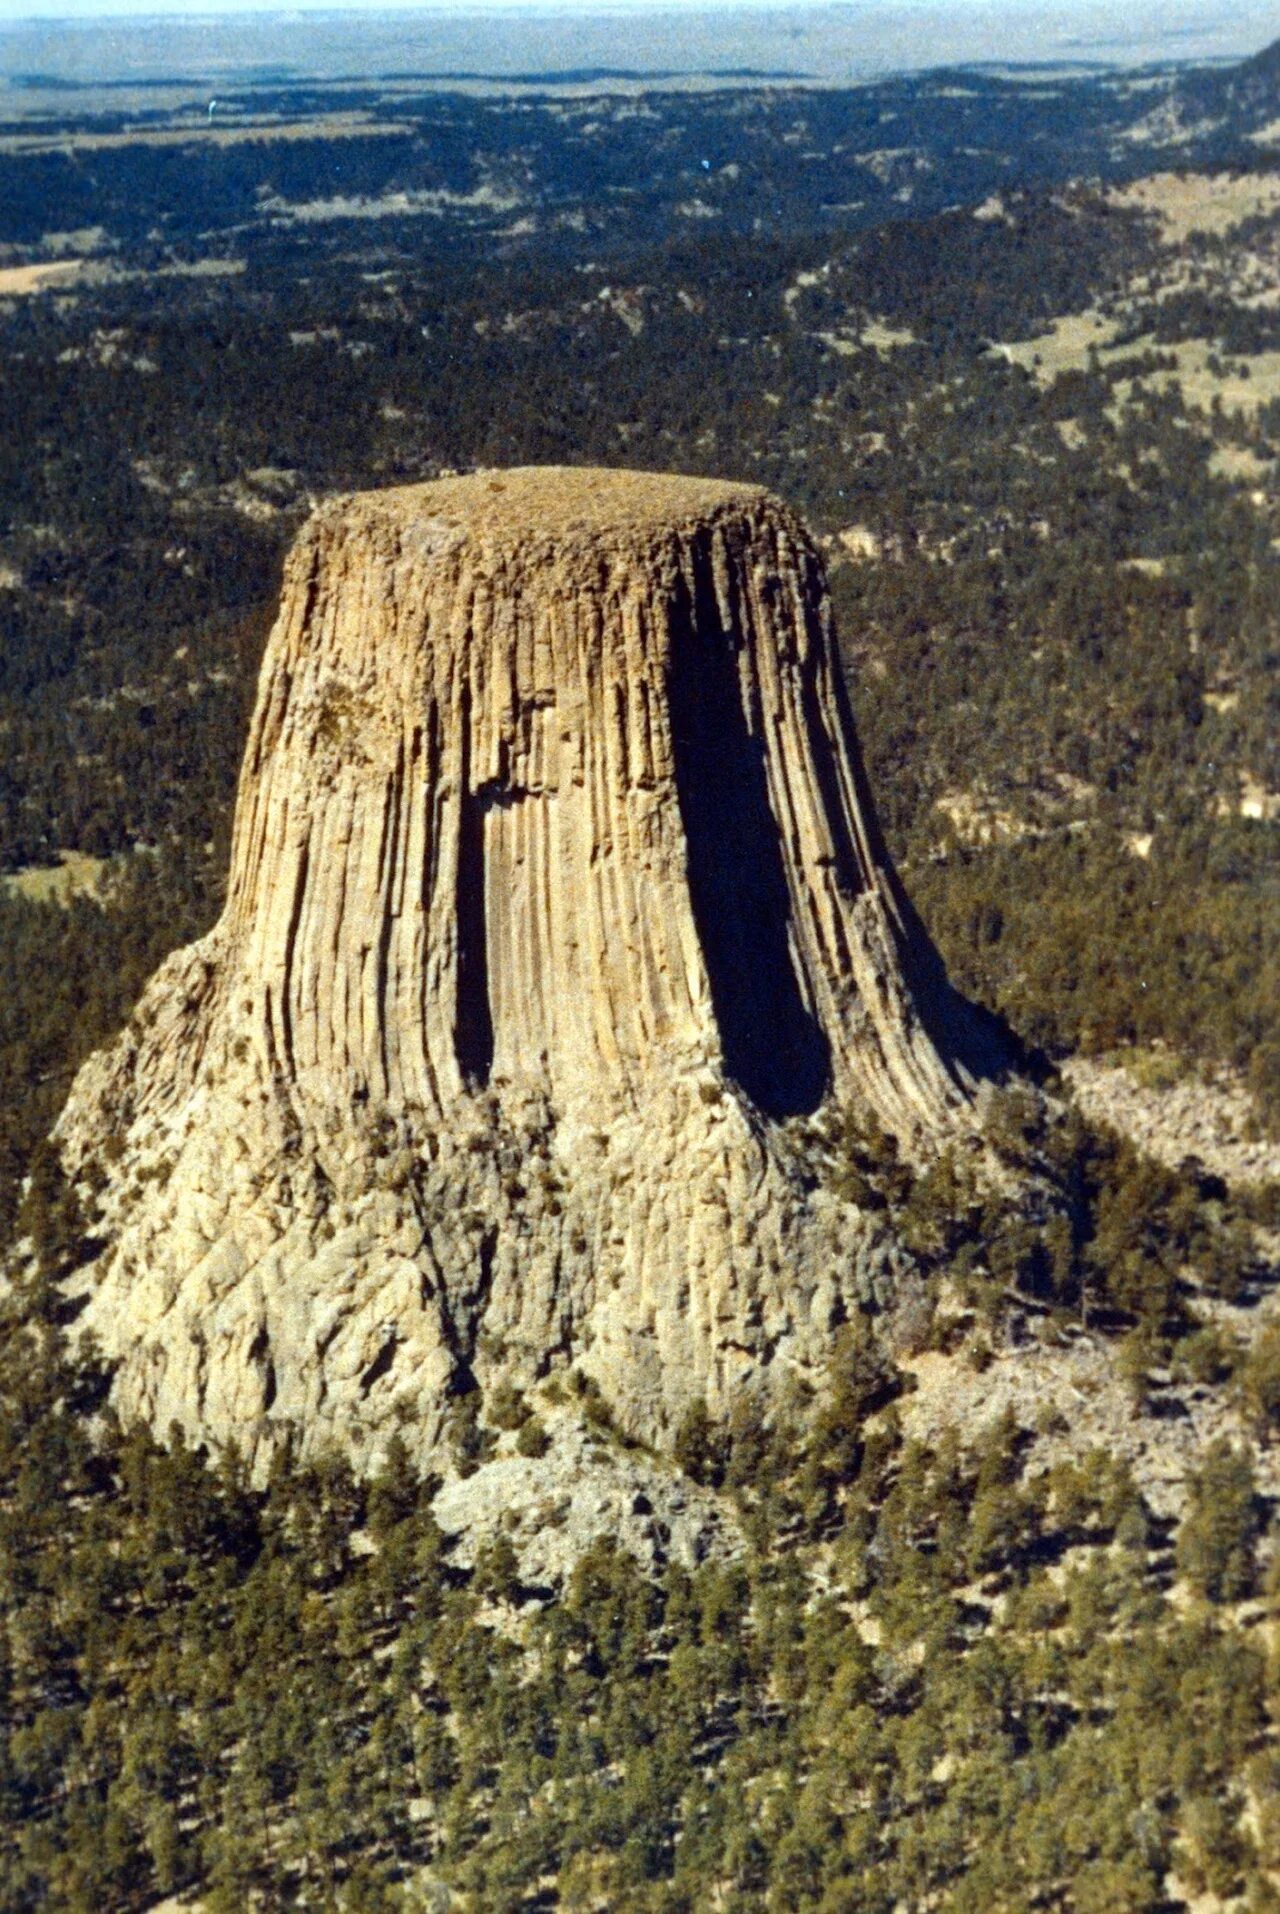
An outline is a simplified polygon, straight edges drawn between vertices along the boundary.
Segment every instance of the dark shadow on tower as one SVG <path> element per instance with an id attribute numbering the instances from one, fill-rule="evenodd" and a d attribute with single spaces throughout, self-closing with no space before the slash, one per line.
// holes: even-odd
<path id="1" fill-rule="evenodd" d="M 742 704 L 736 660 L 737 636 L 723 629 L 704 556 L 698 555 L 694 601 L 682 586 L 674 614 L 668 687 L 678 796 L 687 844 L 690 893 L 728 1073 L 763 1114 L 775 1119 L 814 1112 L 822 1101 L 830 1075 L 830 1045 L 801 997 L 788 942 L 790 903 L 776 821 L 769 805 L 762 740 L 751 736 Z"/>
<path id="2" fill-rule="evenodd" d="M 973 1084 L 985 1079 L 999 1080 L 1028 1061 L 1018 1038 L 1002 1017 L 965 997 L 950 981 L 941 957 L 889 857 L 869 783 L 853 717 L 852 704 L 838 648 L 833 682 L 837 713 L 871 858 L 881 873 L 883 892 L 897 930 L 903 972 L 923 1027 L 953 1078 Z"/>
<path id="3" fill-rule="evenodd" d="M 485 894 L 485 807 L 480 795 L 470 789 L 471 761 L 471 699 L 469 689 L 463 691 L 461 706 L 461 746 L 460 805 L 456 895 L 457 973 L 456 977 L 455 1052 L 460 1073 L 469 1087 L 484 1087 L 490 1079 L 494 1053 L 494 1035 L 490 1002 Z"/>

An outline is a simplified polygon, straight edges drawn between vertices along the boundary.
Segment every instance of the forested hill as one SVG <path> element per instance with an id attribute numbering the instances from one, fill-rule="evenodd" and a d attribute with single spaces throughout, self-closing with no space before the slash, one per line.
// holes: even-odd
<path id="1" fill-rule="evenodd" d="M 1182 80 L 1174 97 L 1181 103 L 1182 117 L 1194 141 L 1219 141 L 1222 147 L 1250 142 L 1269 147 L 1275 144 L 1280 132 L 1275 123 L 1280 115 L 1280 39 L 1237 66 L 1218 71 L 1190 74 Z"/>
<path id="2" fill-rule="evenodd" d="M 890 77 L 847 89 L 770 76 L 701 88 L 696 75 L 639 83 L 633 75 L 547 75 L 505 94 L 486 85 L 395 81 L 215 80 L 216 98 L 172 85 L 131 92 L 12 74 L 0 123 L 0 245 L 11 260 L 92 259 L 98 275 L 220 259 L 322 254 L 376 225 L 379 245 L 450 253 L 482 245 L 521 257 L 611 258 L 708 225 L 768 237 L 873 226 L 982 200 L 1005 186 L 1131 176 L 1163 165 L 1250 164 L 1273 140 L 1279 101 L 1274 47 L 1237 66 L 1196 70 L 1169 64 L 1145 69 L 972 67 Z"/>

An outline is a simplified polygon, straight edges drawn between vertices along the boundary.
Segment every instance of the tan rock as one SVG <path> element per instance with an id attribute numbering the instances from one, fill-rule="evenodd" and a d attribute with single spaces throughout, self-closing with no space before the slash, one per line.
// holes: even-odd
<path id="1" fill-rule="evenodd" d="M 212 934 L 162 965 L 123 1035 L 82 1070 L 58 1132 L 73 1171 L 112 1143 L 104 1228 L 113 1253 L 98 1266 L 85 1319 L 119 1363 L 115 1392 L 123 1411 L 262 1451 L 285 1421 L 369 1455 L 400 1425 L 425 1453 L 439 1442 L 452 1392 L 508 1374 L 525 1382 L 570 1359 L 596 1378 L 626 1428 L 657 1440 L 696 1398 L 723 1410 L 742 1386 L 809 1369 L 874 1256 L 867 1222 L 797 1174 L 791 1120 L 855 1100 L 920 1151 L 966 1108 L 946 988 L 880 847 L 844 698 L 820 560 L 796 518 L 757 487 L 631 473 L 525 468 L 329 502 L 313 516 L 290 555 L 242 770 L 226 910 Z"/>

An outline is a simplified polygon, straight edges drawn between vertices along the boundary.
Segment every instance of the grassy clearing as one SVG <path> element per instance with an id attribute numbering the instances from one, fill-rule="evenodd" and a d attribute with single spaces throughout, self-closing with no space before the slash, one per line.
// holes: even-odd
<path id="1" fill-rule="evenodd" d="M 278 223 L 306 223 L 330 220 L 397 218 L 416 215 L 439 216 L 450 210 L 461 208 L 504 212 L 514 210 L 520 203 L 517 196 L 488 182 L 468 193 L 452 193 L 442 189 L 399 191 L 374 198 L 356 195 L 338 195 L 331 198 L 296 202 L 272 196 L 262 202 L 263 210 L 272 213 Z"/>
<path id="2" fill-rule="evenodd" d="M 19 297 L 37 293 L 55 286 L 65 286 L 74 281 L 82 270 L 84 262 L 78 259 L 45 262 L 0 268 L 0 297 Z"/>
<path id="3" fill-rule="evenodd" d="M 6 889 L 33 902 L 54 903 L 65 906 L 77 895 L 99 894 L 111 860 L 93 857 L 76 851 L 63 851 L 58 866 L 32 866 L 0 879 Z"/>
<path id="4" fill-rule="evenodd" d="M 1049 331 L 1027 340 L 1001 343 L 992 347 L 1011 363 L 1023 366 L 1046 389 L 1062 373 L 1086 369 L 1094 352 L 1101 367 L 1116 366 L 1152 348 L 1177 360 L 1175 368 L 1115 382 L 1116 405 L 1122 406 L 1141 393 L 1163 391 L 1179 383 L 1187 407 L 1208 410 L 1218 401 L 1225 412 L 1255 413 L 1280 394 L 1280 351 L 1226 357 L 1216 341 L 1203 339 L 1166 344 L 1147 334 L 1116 345 L 1120 322 L 1090 310 L 1058 318 Z M 1241 465 L 1236 476 L 1261 476 L 1252 466 Z"/>
<path id="5" fill-rule="evenodd" d="M 878 319 L 870 319 L 863 325 L 861 337 L 863 346 L 884 350 L 911 345 L 916 342 L 916 336 L 910 328 L 896 327 Z"/>
<path id="6" fill-rule="evenodd" d="M 1268 477 L 1273 469 L 1273 462 L 1261 457 L 1249 447 L 1227 444 L 1215 447 L 1210 456 L 1209 467 L 1213 475 L 1237 481 L 1259 483 Z"/>
<path id="7" fill-rule="evenodd" d="M 1175 384 L 1181 385 L 1185 406 L 1208 411 L 1217 401 L 1226 413 L 1252 414 L 1280 395 L 1280 350 L 1224 360 L 1214 341 L 1192 340 L 1160 348 L 1177 358 L 1177 370 L 1152 374 L 1133 380 L 1118 380 L 1115 389 L 1117 403 L 1124 404 L 1143 391 L 1163 391 Z M 1209 359 L 1216 357 L 1222 364 L 1221 371 L 1209 366 Z M 1148 341 L 1139 340 L 1126 350 L 1141 350 Z"/>
<path id="8" fill-rule="evenodd" d="M 0 154 L 24 155 L 77 154 L 139 146 L 160 147 L 184 147 L 196 142 L 218 146 L 319 139 L 367 138 L 405 134 L 413 130 L 404 122 L 380 121 L 357 111 L 318 116 L 293 122 L 263 120 L 227 126 L 205 118 L 168 128 L 126 128 L 113 133 L 10 134 L 0 137 Z"/>
<path id="9" fill-rule="evenodd" d="M 1110 194 L 1110 202 L 1121 210 L 1148 213 L 1157 218 L 1165 244 L 1178 245 L 1196 233 L 1221 237 L 1232 232 L 1246 220 L 1280 210 L 1280 176 L 1179 174 L 1163 172 L 1148 176 Z"/>
<path id="10" fill-rule="evenodd" d="M 1047 387 L 1062 372 L 1085 368 L 1091 348 L 1102 352 L 1114 343 L 1120 322 L 1105 317 L 1093 308 L 1056 318 L 1048 331 L 1027 340 L 997 344 L 992 348 L 1011 362 L 1029 370 L 1041 385 Z"/>

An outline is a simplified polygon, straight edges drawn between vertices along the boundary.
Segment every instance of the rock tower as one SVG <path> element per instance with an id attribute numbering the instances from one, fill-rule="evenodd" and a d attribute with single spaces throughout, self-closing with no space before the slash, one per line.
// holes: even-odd
<path id="1" fill-rule="evenodd" d="M 72 1174 L 105 1166 L 104 1254 L 88 1273 L 87 1321 L 116 1362 L 121 1410 L 264 1455 L 285 1424 L 368 1457 L 399 1427 L 425 1456 L 435 1448 L 459 1395 L 573 1363 L 593 1377 L 624 1427 L 659 1441 L 695 1400 L 721 1410 L 737 1389 L 817 1364 L 873 1251 L 866 1221 L 796 1172 L 796 1123 L 834 1101 L 869 1108 L 912 1149 L 925 1148 L 965 1101 L 936 963 L 914 930 L 877 835 L 844 699 L 820 560 L 797 519 L 759 487 L 627 472 L 534 467 L 329 501 L 303 530 L 289 557 L 241 775 L 226 909 L 214 931 L 161 966 L 122 1036 L 83 1067 L 57 1133 Z"/>

